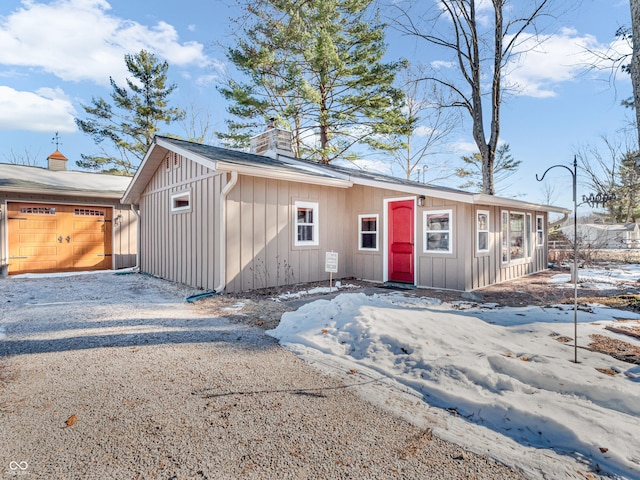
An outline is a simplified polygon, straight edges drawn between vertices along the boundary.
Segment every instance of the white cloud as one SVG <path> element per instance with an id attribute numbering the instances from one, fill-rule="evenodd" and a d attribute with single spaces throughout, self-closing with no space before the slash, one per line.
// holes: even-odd
<path id="1" fill-rule="evenodd" d="M 455 66 L 455 63 L 451 61 L 438 60 L 430 62 L 430 65 L 433 69 L 438 70 L 438 69 L 451 68 Z"/>
<path id="2" fill-rule="evenodd" d="M 573 29 L 566 28 L 553 35 L 546 35 L 537 39 L 532 35 L 523 35 L 518 48 L 522 53 L 515 58 L 505 71 L 505 83 L 514 90 L 516 94 L 542 98 L 556 96 L 555 88 L 561 83 L 573 80 L 590 66 L 596 63 L 598 54 L 603 54 L 615 47 L 620 51 L 625 48 L 624 44 L 615 45 L 600 44 L 595 36 L 587 34 L 580 35 Z M 537 43 L 541 39 L 543 43 Z"/>
<path id="3" fill-rule="evenodd" d="M 203 51 L 203 45 L 196 42 L 179 42 L 179 36 L 174 27 L 163 21 L 150 27 L 108 14 L 111 5 L 105 0 L 58 0 L 48 3 L 38 3 L 32 0 L 23 0 L 23 7 L 0 19 L 0 64 L 12 66 L 35 67 L 67 81 L 78 81 L 89 80 L 99 84 L 107 84 L 111 75 L 119 83 L 128 75 L 123 60 L 124 54 L 135 53 L 144 48 L 167 60 L 170 65 L 204 67 L 210 63 Z"/>
<path id="4" fill-rule="evenodd" d="M 65 132 L 76 132 L 76 127 L 74 120 L 76 113 L 70 101 L 61 89 L 42 88 L 35 92 L 18 91 L 6 86 L 0 86 L 0 129 L 11 130 L 23 130 L 39 132 L 50 132 L 54 131 Z"/>
<path id="5" fill-rule="evenodd" d="M 413 134 L 419 137 L 423 136 L 426 137 L 433 134 L 436 131 L 432 128 L 427 126 L 419 126 L 414 130 Z"/>

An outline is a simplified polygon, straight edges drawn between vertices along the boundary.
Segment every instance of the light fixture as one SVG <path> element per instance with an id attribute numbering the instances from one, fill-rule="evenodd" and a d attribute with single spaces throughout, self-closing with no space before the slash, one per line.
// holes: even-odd
<path id="1" fill-rule="evenodd" d="M 417 198 L 417 205 L 421 207 L 423 207 L 425 202 L 425 196 L 422 195 Z"/>

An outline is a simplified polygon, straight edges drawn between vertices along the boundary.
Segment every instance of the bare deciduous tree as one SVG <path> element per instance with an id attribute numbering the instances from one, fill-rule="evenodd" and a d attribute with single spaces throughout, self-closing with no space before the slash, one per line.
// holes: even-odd
<path id="1" fill-rule="evenodd" d="M 501 107 L 504 88 L 503 75 L 506 66 L 520 54 L 536 45 L 537 32 L 536 25 L 538 19 L 545 15 L 550 15 L 549 8 L 552 0 L 539 0 L 532 2 L 519 2 L 504 0 L 479 1 L 473 0 L 439 0 L 430 12 L 422 15 L 413 11 L 424 2 L 405 2 L 397 5 L 401 17 L 394 24 L 403 33 L 415 36 L 450 53 L 452 62 L 460 76 L 454 80 L 437 74 L 424 79 L 437 82 L 451 91 L 456 98 L 449 106 L 463 107 L 472 119 L 472 134 L 482 159 L 483 194 L 495 194 L 494 163 L 499 140 Z M 486 115 L 485 107 L 490 111 Z"/>
<path id="2" fill-rule="evenodd" d="M 2 154 L 7 163 L 16 165 L 35 166 L 39 166 L 39 161 L 38 159 L 40 155 L 39 153 L 33 154 L 26 146 L 23 153 L 18 153 L 11 149 L 9 153 Z"/>

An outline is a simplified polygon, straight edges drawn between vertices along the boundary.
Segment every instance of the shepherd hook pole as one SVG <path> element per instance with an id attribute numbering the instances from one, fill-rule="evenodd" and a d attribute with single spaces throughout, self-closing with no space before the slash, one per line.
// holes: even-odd
<path id="1" fill-rule="evenodd" d="M 578 256 L 577 225 L 577 156 L 574 156 L 573 167 L 573 171 L 565 165 L 555 165 L 547 169 L 540 178 L 536 175 L 536 181 L 542 181 L 547 173 L 552 169 L 558 167 L 564 168 L 570 172 L 572 176 L 573 184 L 574 221 L 574 248 L 573 271 L 572 279 L 574 283 L 574 363 L 578 363 L 577 348 L 577 297 L 578 269 L 577 260 Z"/>

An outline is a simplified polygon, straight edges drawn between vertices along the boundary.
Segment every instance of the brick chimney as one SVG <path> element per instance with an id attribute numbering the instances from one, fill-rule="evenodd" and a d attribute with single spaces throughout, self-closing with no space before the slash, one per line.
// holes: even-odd
<path id="1" fill-rule="evenodd" d="M 66 166 L 67 158 L 57 150 L 47 157 L 48 165 L 48 169 L 54 171 L 65 171 L 67 170 Z"/>
<path id="2" fill-rule="evenodd" d="M 250 138 L 250 152 L 256 154 L 268 156 L 275 158 L 278 155 L 293 156 L 292 141 L 292 132 L 275 127 L 275 119 L 271 118 L 264 132 L 255 136 Z"/>

